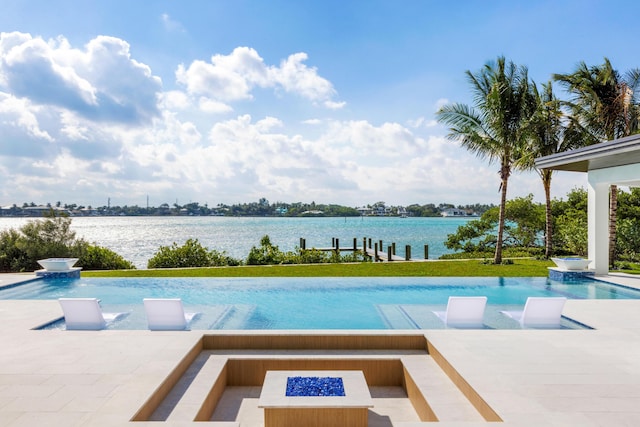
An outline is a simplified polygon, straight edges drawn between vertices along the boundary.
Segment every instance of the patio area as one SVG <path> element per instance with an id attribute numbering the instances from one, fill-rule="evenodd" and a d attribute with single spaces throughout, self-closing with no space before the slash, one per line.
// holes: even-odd
<path id="1" fill-rule="evenodd" d="M 203 413 L 207 420 L 195 421 L 223 366 L 232 372 L 236 363 L 243 363 L 240 373 L 253 366 L 261 369 L 299 369 L 301 365 L 337 370 L 350 365 L 366 372 L 406 372 L 400 386 L 394 385 L 398 380 L 376 380 L 369 374 L 368 381 L 374 405 L 369 411 L 369 425 L 414 427 L 432 425 L 424 411 L 431 410 L 441 426 L 485 426 L 493 413 L 507 426 L 640 426 L 640 421 L 640 300 L 568 300 L 563 314 L 595 328 L 591 330 L 511 330 L 337 331 L 193 331 L 165 332 L 108 330 L 96 332 L 85 331 L 31 330 L 62 315 L 57 301 L 0 301 L 0 425 L 13 427 L 38 425 L 67 426 L 199 425 L 257 427 L 265 424 L 258 404 L 260 385 L 226 380 L 218 404 Z M 608 275 L 607 280 L 640 288 L 640 278 L 623 275 Z M 390 343 L 417 339 L 425 343 L 424 348 L 413 344 L 394 347 Z M 425 399 L 428 409 L 407 398 L 419 392 Z M 285 348 L 287 343 L 309 342 L 311 348 Z M 242 349 L 242 340 L 254 344 Z M 361 342 L 386 342 L 367 346 Z M 13 279 L 2 276 L 2 285 Z M 131 421 L 135 419 L 155 419 L 159 421 Z M 371 367 L 374 362 L 386 368 Z M 17 280 L 29 279 L 21 275 Z"/>

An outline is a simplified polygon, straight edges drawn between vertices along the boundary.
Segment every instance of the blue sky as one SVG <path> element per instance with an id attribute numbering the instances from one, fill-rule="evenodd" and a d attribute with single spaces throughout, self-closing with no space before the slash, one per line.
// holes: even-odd
<path id="1" fill-rule="evenodd" d="M 151 205 L 197 202 L 210 204 L 256 201 L 263 196 L 270 201 L 332 203 L 355 206 L 382 201 L 395 205 L 436 203 L 499 203 L 497 166 L 477 158 L 446 138 L 447 129 L 433 121 L 440 105 L 452 102 L 472 103 L 464 71 L 475 71 L 500 55 L 528 68 L 531 78 L 542 84 L 554 73 L 570 73 L 581 60 L 592 66 L 608 57 L 620 72 L 640 66 L 634 22 L 640 8 L 634 1 L 346 1 L 241 1 L 71 1 L 24 1 L 3 3 L 0 26 L 0 205 L 57 202 L 96 206 L 145 204 L 148 195 Z M 542 187 L 536 173 L 515 173 L 510 182 L 509 198 L 533 193 L 538 201 L 543 200 Z M 553 196 L 562 197 L 573 187 L 586 185 L 585 175 L 559 172 L 553 182 Z"/>

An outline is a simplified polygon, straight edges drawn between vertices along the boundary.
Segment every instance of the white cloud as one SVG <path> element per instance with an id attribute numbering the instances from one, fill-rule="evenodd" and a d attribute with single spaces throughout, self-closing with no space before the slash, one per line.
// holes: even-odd
<path id="1" fill-rule="evenodd" d="M 47 40 L 21 33 L 0 34 L 0 179 L 12 185 L 1 189 L 2 204 L 29 201 L 43 202 L 60 200 L 91 205 L 112 197 L 125 203 L 137 203 L 150 193 L 160 203 L 177 199 L 226 203 L 243 202 L 265 197 L 271 200 L 331 202 L 353 205 L 383 200 L 393 204 L 499 202 L 497 168 L 475 157 L 457 143 L 431 134 L 433 121 L 423 116 L 396 122 L 373 123 L 363 114 L 354 119 L 337 120 L 331 111 L 325 111 L 327 117 L 302 120 L 262 102 L 260 89 L 271 89 L 281 98 L 293 93 L 307 104 L 338 108 L 342 106 L 331 83 L 306 64 L 306 53 L 291 54 L 278 65 L 267 65 L 254 49 L 241 46 L 228 55 L 214 55 L 210 61 L 196 60 L 189 65 L 177 67 L 176 78 L 181 87 L 163 92 L 161 82 L 148 66 L 132 58 L 128 42 L 117 38 L 98 36 L 81 48 L 72 47 L 66 39 Z M 509 197 L 537 192 L 538 178 L 514 175 Z"/>
<path id="2" fill-rule="evenodd" d="M 191 103 L 189 98 L 184 92 L 176 90 L 164 92 L 161 96 L 161 103 L 162 107 L 171 110 L 184 110 L 190 107 Z"/>
<path id="3" fill-rule="evenodd" d="M 315 125 L 320 125 L 322 122 L 322 120 L 318 119 L 308 119 L 303 121 L 304 124 Z"/>
<path id="4" fill-rule="evenodd" d="M 321 104 L 330 109 L 340 109 L 346 104 L 342 101 L 335 101 L 336 91 L 328 80 L 318 75 L 316 68 L 307 67 L 304 63 L 308 56 L 304 53 L 296 53 L 281 62 L 280 66 L 271 66 L 267 65 L 257 51 L 248 47 L 237 47 L 228 55 L 214 55 L 209 62 L 195 60 L 188 66 L 181 64 L 176 71 L 176 78 L 178 82 L 185 86 L 188 93 L 194 96 L 204 96 L 208 98 L 224 102 L 230 102 L 242 100 L 253 99 L 252 91 L 256 88 L 267 88 L 282 89 L 286 92 L 296 94 L 313 102 Z"/>
<path id="5" fill-rule="evenodd" d="M 208 113 L 217 114 L 228 113 L 233 111 L 232 107 L 224 103 L 205 97 L 200 97 L 198 105 L 201 111 Z"/>
<path id="6" fill-rule="evenodd" d="M 407 125 L 412 128 L 432 128 L 438 126 L 438 122 L 433 118 L 430 119 L 423 116 L 416 118 L 407 120 Z M 435 102 L 434 107 L 434 113 L 438 111 L 442 107 L 450 103 L 448 99 L 444 98 L 440 98 Z"/>
<path id="7" fill-rule="evenodd" d="M 198 60 L 192 63 L 187 69 L 181 64 L 176 73 L 176 77 L 178 82 L 186 86 L 187 91 L 192 95 L 197 96 L 204 96 L 225 101 L 234 101 L 251 98 L 250 91 L 251 87 L 248 81 L 242 76 L 233 70 L 230 70 Z"/>
<path id="8" fill-rule="evenodd" d="M 335 110 L 343 108 L 346 104 L 347 103 L 343 101 L 339 102 L 332 101 L 326 100 L 328 101 L 324 101 L 323 105 L 327 108 L 330 109 Z"/>
<path id="9" fill-rule="evenodd" d="M 77 72 L 60 60 L 66 54 L 67 46 L 63 43 L 58 45 L 54 42 L 47 43 L 41 38 L 29 38 L 18 44 L 14 44 L 8 49 L 3 49 L 0 65 L 7 89 L 18 96 L 24 96 L 41 103 L 46 104 L 60 103 L 65 106 L 81 105 L 90 106 L 96 106 L 96 93 L 91 84 L 85 79 L 79 76 Z M 5 33 L 1 33 L 0 40 L 4 37 Z M 56 53 L 55 49 L 60 49 Z"/>
<path id="10" fill-rule="evenodd" d="M 67 40 L 61 36 L 55 40 L 48 40 L 21 33 L 0 33 L 0 70 L 2 89 L 16 97 L 29 99 L 31 103 L 67 110 L 91 120 L 133 124 L 140 124 L 158 115 L 158 96 L 161 90 L 160 79 L 152 75 L 149 67 L 131 58 L 128 43 L 118 38 L 99 36 L 90 41 L 83 49 L 72 48 Z"/>
<path id="11" fill-rule="evenodd" d="M 441 98 L 437 100 L 435 106 L 435 111 L 437 111 L 444 106 L 450 103 L 451 102 L 447 99 L 445 98 Z"/>
<path id="12" fill-rule="evenodd" d="M 90 140 L 90 129 L 80 120 L 74 115 L 68 112 L 62 112 L 60 115 L 60 122 L 61 126 L 60 132 L 67 138 L 73 140 Z"/>
<path id="13" fill-rule="evenodd" d="M 421 128 L 430 128 L 434 127 L 438 125 L 437 121 L 433 119 L 429 120 L 424 117 L 420 117 L 416 119 L 411 119 L 407 120 L 407 125 L 412 128 L 416 129 Z"/>
<path id="14" fill-rule="evenodd" d="M 340 108 L 345 104 L 342 102 L 332 102 L 331 100 L 335 94 L 335 90 L 330 82 L 324 78 L 319 76 L 315 67 L 309 68 L 304 63 L 308 58 L 307 53 L 297 53 L 291 55 L 285 60 L 281 62 L 280 67 L 271 67 L 269 70 L 274 82 L 279 83 L 287 92 L 296 93 L 312 101 L 321 101 L 328 107 L 333 109 Z"/>
<path id="15" fill-rule="evenodd" d="M 407 121 L 407 125 L 413 128 L 417 128 L 422 127 L 426 120 L 424 117 L 420 117 L 416 119 L 411 119 Z"/>
<path id="16" fill-rule="evenodd" d="M 33 106 L 25 99 L 19 99 L 9 94 L 0 92 L 0 119 L 5 125 L 23 129 L 29 136 L 51 142 L 53 139 L 46 131 L 41 129 L 36 115 L 38 108 Z"/>
<path id="17" fill-rule="evenodd" d="M 167 13 L 162 13 L 160 19 L 166 31 L 171 32 L 178 32 L 182 33 L 185 32 L 183 25 L 179 22 L 175 20 Z"/>

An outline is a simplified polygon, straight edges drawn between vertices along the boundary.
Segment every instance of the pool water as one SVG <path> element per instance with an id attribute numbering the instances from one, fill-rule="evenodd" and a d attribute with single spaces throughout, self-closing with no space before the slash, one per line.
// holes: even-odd
<path id="1" fill-rule="evenodd" d="M 147 329 L 142 298 L 181 298 L 186 311 L 201 313 L 191 325 L 192 329 L 419 329 L 445 328 L 443 324 L 431 311 L 445 309 L 449 296 L 488 296 L 485 317 L 486 327 L 502 329 L 519 328 L 519 324 L 503 315 L 498 311 L 522 309 L 528 296 L 565 296 L 571 299 L 629 299 L 640 298 L 640 292 L 615 285 L 588 279 L 578 282 L 558 282 L 543 278 L 480 278 L 476 277 L 454 278 L 398 278 L 394 277 L 358 278 L 111 278 L 51 279 L 40 280 L 0 291 L 0 299 L 56 299 L 62 297 L 94 297 L 99 298 L 104 312 L 130 312 L 128 316 L 109 327 L 115 329 Z M 580 327 L 563 319 L 563 326 L 570 328 Z"/>

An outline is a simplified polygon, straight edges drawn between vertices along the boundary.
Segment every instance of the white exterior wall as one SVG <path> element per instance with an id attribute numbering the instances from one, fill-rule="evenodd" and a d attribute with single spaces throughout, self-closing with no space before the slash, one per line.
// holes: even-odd
<path id="1" fill-rule="evenodd" d="M 609 215 L 609 184 L 603 183 L 595 183 L 589 180 L 588 191 L 588 259 L 591 260 L 590 268 L 595 270 L 595 274 L 607 274 L 609 266 L 609 235 L 608 231 Z"/>
<path id="2" fill-rule="evenodd" d="M 588 171 L 588 257 L 591 261 L 590 268 L 595 269 L 595 274 L 607 274 L 609 270 L 609 189 L 611 185 L 636 186 L 640 185 L 640 165 L 635 164 Z"/>

